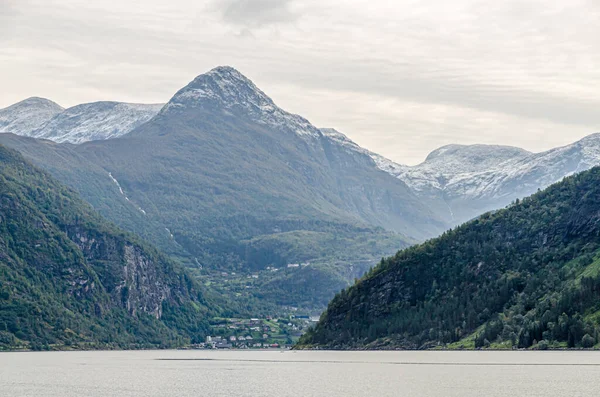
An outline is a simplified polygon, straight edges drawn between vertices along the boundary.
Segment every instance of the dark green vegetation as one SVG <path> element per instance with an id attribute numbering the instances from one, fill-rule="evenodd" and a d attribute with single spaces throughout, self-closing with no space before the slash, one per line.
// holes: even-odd
<path id="1" fill-rule="evenodd" d="M 0 145 L 0 350 L 14 348 L 42 349 L 51 348 L 116 348 L 171 347 L 201 341 L 208 329 L 208 317 L 212 314 L 201 287 L 184 271 L 162 254 L 104 220 L 72 191 L 62 186 L 46 173 L 35 168 L 16 152 Z"/>
<path id="2" fill-rule="evenodd" d="M 379 260 L 418 239 L 437 234 L 445 229 L 445 224 L 437 220 L 404 183 L 379 169 L 368 155 L 351 150 L 327 138 L 305 120 L 281 111 L 248 80 L 230 68 L 220 68 L 196 79 L 178 93 L 156 117 L 124 137 L 78 145 L 60 145 L 2 134 L 0 142 L 19 150 L 29 159 L 78 192 L 104 216 L 125 229 L 136 233 L 205 275 L 226 271 L 243 274 L 243 280 L 249 273 L 299 262 L 311 262 L 311 267 L 298 274 L 260 278 L 266 282 L 252 291 L 252 295 L 279 305 L 323 307 L 336 292 Z M 109 172 L 120 183 L 124 195 L 109 177 Z"/>
<path id="3" fill-rule="evenodd" d="M 301 339 L 300 346 L 339 348 L 479 348 L 525 348 L 592 347 L 599 342 L 600 320 L 600 167 L 563 180 L 544 191 L 495 213 L 489 213 L 423 244 L 401 251 L 391 258 L 384 260 L 353 286 L 339 293 L 332 301 L 316 327 Z"/>

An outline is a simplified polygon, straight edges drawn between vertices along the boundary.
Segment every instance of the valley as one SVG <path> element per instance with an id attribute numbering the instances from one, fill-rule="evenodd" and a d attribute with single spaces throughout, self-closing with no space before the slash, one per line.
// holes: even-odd
<path id="1" fill-rule="evenodd" d="M 204 290 L 211 307 L 203 321 L 218 318 L 245 321 L 270 318 L 284 321 L 297 314 L 318 317 L 334 295 L 344 295 L 351 284 L 361 285 L 390 260 L 382 258 L 418 251 L 421 242 L 462 230 L 464 221 L 481 222 L 497 215 L 483 213 L 499 210 L 569 176 L 600 164 L 600 139 L 594 134 L 570 145 L 536 154 L 515 147 L 487 145 L 448 145 L 435 150 L 418 166 L 401 165 L 357 145 L 343 133 L 331 128 L 317 128 L 304 118 L 281 109 L 247 77 L 231 67 L 218 67 L 195 78 L 163 105 L 137 105 L 115 102 L 97 102 L 64 109 L 50 100 L 34 97 L 0 110 L 0 144 L 17 150 L 27 159 L 76 192 L 107 220 L 151 243 L 191 277 Z M 365 339 L 357 343 L 355 336 L 325 343 L 330 347 L 420 347 L 469 348 L 491 346 L 525 345 L 514 324 L 490 315 L 466 319 L 466 324 L 435 337 L 395 336 L 396 340 L 372 337 L 391 326 L 387 321 L 358 336 Z M 502 275 L 511 288 L 532 276 L 518 273 Z M 306 336 L 302 345 L 317 345 L 327 339 L 318 333 Z M 496 331 L 500 324 L 514 328 L 514 337 L 507 329 L 499 340 Z M 214 330 L 205 324 L 195 343 Z M 549 347 L 559 347 L 566 343 L 562 334 Z M 259 343 L 289 345 L 270 339 Z M 444 318 L 443 327 L 455 324 Z M 443 325 L 427 323 L 433 329 Z M 294 343 L 300 335 L 294 331 Z"/>

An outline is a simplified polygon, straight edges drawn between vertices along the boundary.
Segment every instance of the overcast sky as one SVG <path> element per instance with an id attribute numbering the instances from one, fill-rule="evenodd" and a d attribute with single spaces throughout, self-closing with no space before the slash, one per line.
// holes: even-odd
<path id="1" fill-rule="evenodd" d="M 218 65 L 232 65 L 250 78 L 283 108 L 306 117 L 317 126 L 337 128 L 361 145 L 403 164 L 417 164 L 433 149 L 448 143 L 480 143 L 507 144 L 538 151 L 571 142 L 600 129 L 600 1 L 596 0 L 394 0 L 0 0 L 0 108 L 31 96 L 43 96 L 66 106 L 100 100 L 112 100 L 148 103 L 165 102 L 192 78 Z"/>

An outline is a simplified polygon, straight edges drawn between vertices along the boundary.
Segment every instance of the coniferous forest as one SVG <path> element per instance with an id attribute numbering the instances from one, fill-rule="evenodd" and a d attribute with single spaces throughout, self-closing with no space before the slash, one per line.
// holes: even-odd
<path id="1" fill-rule="evenodd" d="M 353 286 L 338 293 L 315 328 L 301 339 L 300 347 L 339 348 L 455 348 L 536 348 L 589 348 L 598 344 L 600 327 L 600 167 L 568 178 L 545 190 L 513 204 L 505 209 L 487 214 L 425 243 L 399 252 L 394 256 L 383 260 Z"/>

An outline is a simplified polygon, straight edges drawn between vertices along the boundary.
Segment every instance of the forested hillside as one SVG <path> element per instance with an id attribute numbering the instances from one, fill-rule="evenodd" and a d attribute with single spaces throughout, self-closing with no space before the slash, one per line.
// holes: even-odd
<path id="1" fill-rule="evenodd" d="M 46 173 L 35 168 L 16 152 L 0 145 L 0 350 L 8 348 L 97 348 L 173 347 L 200 340 L 204 337 L 211 311 L 201 287 L 175 264 L 157 251 L 105 221 L 72 191 L 63 187 Z"/>
<path id="2" fill-rule="evenodd" d="M 425 243 L 399 252 L 393 257 L 384 260 L 353 286 L 339 293 L 332 301 L 316 327 L 301 340 L 300 346 L 335 348 L 477 348 L 481 347 L 506 348 L 592 347 L 599 342 L 600 320 L 600 168 L 594 168 L 556 184 L 503 210 L 487 214 Z"/>

